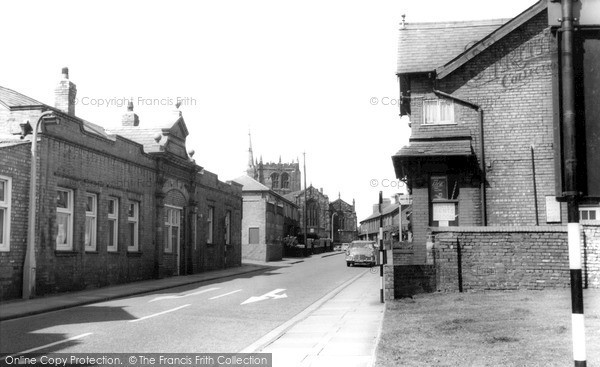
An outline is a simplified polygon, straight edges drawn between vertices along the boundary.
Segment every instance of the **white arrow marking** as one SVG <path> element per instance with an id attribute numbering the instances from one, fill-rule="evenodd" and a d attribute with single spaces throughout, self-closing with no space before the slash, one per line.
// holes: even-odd
<path id="1" fill-rule="evenodd" d="M 182 295 L 178 295 L 164 296 L 158 297 L 151 300 L 148 302 L 154 302 L 159 300 L 170 299 L 176 299 L 183 298 L 208 292 L 220 289 L 221 288 L 210 288 L 208 289 L 207 289 L 191 293 Z"/>
<path id="2" fill-rule="evenodd" d="M 285 291 L 285 289 L 276 289 L 272 291 L 265 294 L 261 296 L 255 297 L 256 296 L 251 297 L 242 303 L 240 304 L 242 305 L 246 304 L 265 300 L 270 299 L 275 299 L 286 298 L 288 294 L 276 294 L 280 292 Z"/>

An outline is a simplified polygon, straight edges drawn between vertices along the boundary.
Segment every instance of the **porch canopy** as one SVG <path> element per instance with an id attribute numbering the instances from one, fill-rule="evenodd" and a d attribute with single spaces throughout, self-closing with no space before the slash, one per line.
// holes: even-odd
<path id="1" fill-rule="evenodd" d="M 402 179 L 410 179 L 425 173 L 424 166 L 429 163 L 442 163 L 456 168 L 463 167 L 463 170 L 471 170 L 476 162 L 476 157 L 473 150 L 470 136 L 446 138 L 413 138 L 409 139 L 409 145 L 402 148 L 392 157 L 392 160 L 397 178 Z"/>

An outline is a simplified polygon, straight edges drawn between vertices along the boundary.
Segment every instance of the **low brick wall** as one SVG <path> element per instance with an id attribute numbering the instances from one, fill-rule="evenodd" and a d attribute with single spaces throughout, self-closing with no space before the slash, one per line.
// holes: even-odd
<path id="1" fill-rule="evenodd" d="M 436 291 L 436 269 L 434 265 L 386 265 L 384 269 L 385 298 L 388 300 L 396 298 L 408 297 L 421 293 L 430 293 Z"/>
<path id="2" fill-rule="evenodd" d="M 471 290 L 542 289 L 546 288 L 569 287 L 570 281 L 567 234 L 566 226 L 540 226 L 538 227 L 462 227 L 433 229 L 435 240 L 433 252 L 434 260 L 437 272 L 436 277 L 437 289 L 444 291 Z M 582 226 L 582 250 L 584 286 L 596 288 L 600 287 L 599 275 L 600 271 L 600 227 L 595 223 Z"/>

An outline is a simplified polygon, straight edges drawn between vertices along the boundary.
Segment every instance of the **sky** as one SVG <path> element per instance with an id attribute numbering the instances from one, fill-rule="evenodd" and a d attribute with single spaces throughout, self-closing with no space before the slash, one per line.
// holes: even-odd
<path id="1" fill-rule="evenodd" d="M 142 127 L 163 123 L 179 98 L 189 134 L 187 145 L 197 163 L 226 181 L 244 174 L 248 160 L 249 131 L 255 158 L 268 162 L 302 160 L 305 151 L 307 184 L 323 189 L 332 201 L 340 197 L 347 202 L 355 201 L 359 221 L 369 216 L 381 190 L 385 198 L 407 190 L 396 178 L 390 157 L 409 141 L 410 131 L 407 120 L 400 118 L 397 104 L 399 89 L 396 74 L 398 32 L 403 13 L 407 23 L 507 18 L 514 17 L 537 1 L 530 0 L 479 1 L 407 0 L 320 0 L 287 1 L 283 0 L 68 1 L 53 1 L 5 1 L 0 12 L 0 34 L 4 35 L 3 57 L 0 62 L 0 84 L 47 104 L 54 105 L 54 89 L 60 78 L 62 67 L 69 67 L 70 80 L 77 85 L 77 116 L 105 127 L 118 126 L 128 99 L 132 99 Z"/>

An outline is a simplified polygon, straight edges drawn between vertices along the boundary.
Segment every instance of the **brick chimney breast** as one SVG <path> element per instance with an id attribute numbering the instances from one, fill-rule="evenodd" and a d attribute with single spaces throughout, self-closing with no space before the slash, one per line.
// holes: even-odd
<path id="1" fill-rule="evenodd" d="M 62 77 L 57 86 L 55 90 L 55 107 L 60 110 L 72 116 L 75 116 L 75 112 L 76 96 L 77 92 L 76 85 L 69 80 L 69 72 L 67 66 L 62 69 Z"/>
<path id="2" fill-rule="evenodd" d="M 134 113 L 133 108 L 133 102 L 129 100 L 127 108 L 127 112 L 122 116 L 122 126 L 138 126 L 139 124 L 139 119 L 138 115 Z"/>

